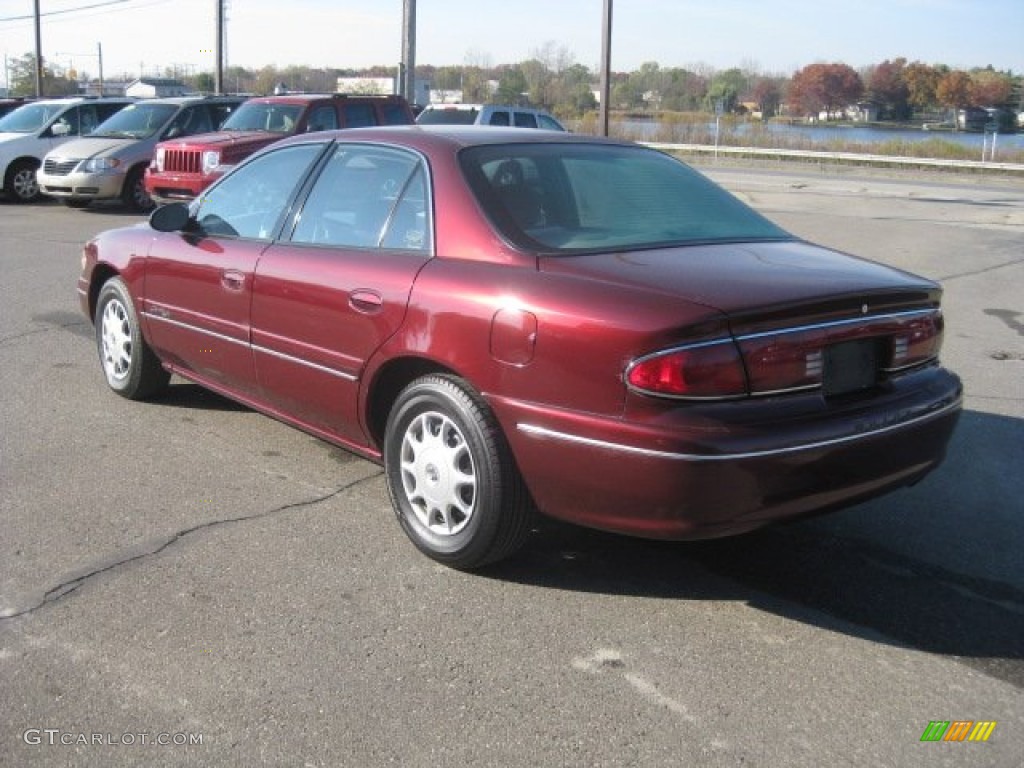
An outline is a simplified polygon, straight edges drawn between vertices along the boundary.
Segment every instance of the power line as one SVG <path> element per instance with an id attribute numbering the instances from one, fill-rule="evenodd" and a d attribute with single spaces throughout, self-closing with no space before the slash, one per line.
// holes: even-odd
<path id="1" fill-rule="evenodd" d="M 104 0 L 106 1 L 73 8 L 44 12 L 39 14 L 42 17 L 71 13 L 79 11 L 86 10 L 130 2 L 130 0 Z M 28 20 L 36 18 L 34 14 L 0 18 L 0 22 Z"/>

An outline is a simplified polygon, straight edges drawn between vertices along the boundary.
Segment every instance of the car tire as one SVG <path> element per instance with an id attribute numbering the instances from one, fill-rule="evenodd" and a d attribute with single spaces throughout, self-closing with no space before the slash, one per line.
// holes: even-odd
<path id="1" fill-rule="evenodd" d="M 401 527 L 416 546 L 432 559 L 458 569 L 469 570 L 503 559 L 519 549 L 528 534 L 534 508 L 504 437 L 489 407 L 461 378 L 445 375 L 431 375 L 415 380 L 402 391 L 388 417 L 384 440 L 384 460 L 389 494 Z"/>
<path id="2" fill-rule="evenodd" d="M 122 192 L 121 198 L 124 205 L 134 212 L 146 212 L 151 210 L 155 207 L 155 203 L 146 191 L 144 183 L 144 166 L 135 167 L 127 174 Z"/>
<path id="3" fill-rule="evenodd" d="M 94 320 L 97 348 L 102 368 L 109 386 L 121 396 L 135 400 L 147 398 L 164 389 L 168 383 L 170 376 L 143 338 L 137 313 L 126 286 L 120 278 L 116 277 L 108 280 L 102 287 L 97 302 Z"/>
<path id="4" fill-rule="evenodd" d="M 91 200 L 76 198 L 63 198 L 62 203 L 67 207 L 74 209 L 85 209 L 91 204 Z"/>
<path id="5" fill-rule="evenodd" d="M 10 164 L 4 180 L 4 191 L 7 198 L 16 202 L 25 203 L 32 202 L 40 198 L 40 191 L 36 176 L 38 165 L 30 160 L 20 160 Z"/>

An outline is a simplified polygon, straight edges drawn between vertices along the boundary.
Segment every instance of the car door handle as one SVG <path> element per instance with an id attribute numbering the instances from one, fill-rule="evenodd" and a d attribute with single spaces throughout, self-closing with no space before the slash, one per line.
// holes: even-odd
<path id="1" fill-rule="evenodd" d="M 370 314 L 380 311 L 383 305 L 383 299 L 381 295 L 375 291 L 367 289 L 358 289 L 352 291 L 349 296 L 349 306 L 353 309 L 358 312 Z"/>
<path id="2" fill-rule="evenodd" d="M 235 270 L 223 270 L 221 277 L 221 284 L 227 289 L 233 291 L 240 291 L 244 289 L 245 283 L 245 274 Z"/>

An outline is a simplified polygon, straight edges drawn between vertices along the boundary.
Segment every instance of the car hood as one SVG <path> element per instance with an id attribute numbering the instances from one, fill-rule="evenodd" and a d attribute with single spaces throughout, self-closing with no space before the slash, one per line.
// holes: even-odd
<path id="1" fill-rule="evenodd" d="M 61 157 L 70 158 L 84 159 L 102 155 L 111 155 L 127 147 L 133 147 L 138 144 L 140 140 L 127 138 L 92 138 L 86 137 L 66 143 L 56 151 Z"/>
<path id="2" fill-rule="evenodd" d="M 565 273 L 669 295 L 715 309 L 738 321 L 747 318 L 806 316 L 854 309 L 861 313 L 937 302 L 940 289 L 935 282 L 892 268 L 798 240 L 793 241 L 699 245 L 652 250 L 541 258 L 540 270 L 553 273 Z"/>
<path id="3" fill-rule="evenodd" d="M 236 147 L 267 144 L 284 137 L 287 135 L 263 131 L 218 131 L 164 142 L 163 146 L 168 148 L 201 150 L 214 148 L 221 149 L 228 147 Z"/>

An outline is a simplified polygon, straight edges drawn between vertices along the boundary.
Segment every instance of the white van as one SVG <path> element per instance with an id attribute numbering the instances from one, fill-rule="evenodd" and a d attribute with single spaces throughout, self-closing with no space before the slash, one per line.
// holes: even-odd
<path id="1" fill-rule="evenodd" d="M 542 110 L 534 108 L 502 105 L 462 104 L 439 104 L 426 106 L 416 119 L 418 125 L 479 125 L 515 127 L 562 131 L 566 130 L 554 117 Z"/>
<path id="2" fill-rule="evenodd" d="M 106 119 L 135 101 L 129 98 L 102 98 L 72 97 L 29 102 L 0 118 L 0 178 L 3 184 L 3 192 L 8 199 L 18 202 L 31 202 L 40 196 L 36 172 L 47 152 L 69 140 L 89 133 Z"/>

